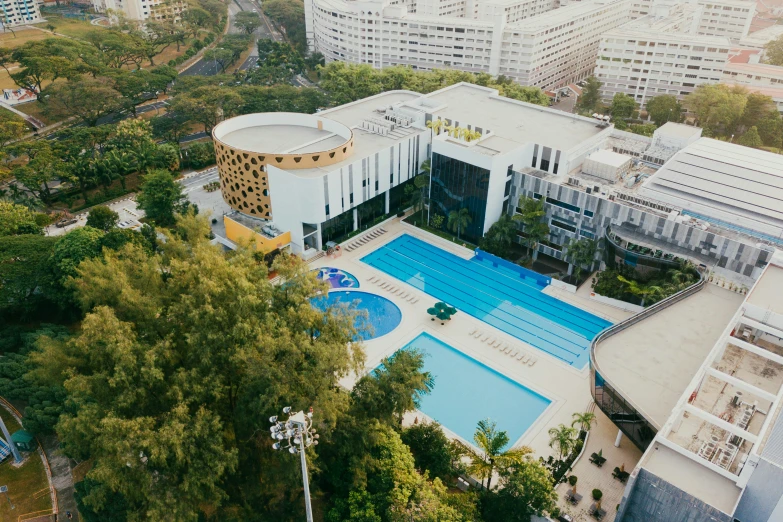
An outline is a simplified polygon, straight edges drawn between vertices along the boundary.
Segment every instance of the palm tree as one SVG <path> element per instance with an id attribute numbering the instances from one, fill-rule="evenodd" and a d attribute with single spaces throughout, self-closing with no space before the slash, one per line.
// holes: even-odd
<path id="1" fill-rule="evenodd" d="M 136 162 L 136 166 L 139 172 L 147 172 L 152 167 L 156 166 L 157 156 L 154 146 L 150 145 L 143 146 L 134 154 Z"/>
<path id="2" fill-rule="evenodd" d="M 576 440 L 577 432 L 575 428 L 561 424 L 557 427 L 551 428 L 548 432 L 550 439 L 549 446 L 559 452 L 560 460 L 567 456 L 573 448 Z"/>
<path id="3" fill-rule="evenodd" d="M 578 425 L 581 430 L 585 432 L 589 431 L 593 423 L 597 421 L 595 413 L 590 412 L 579 413 L 577 412 L 572 415 L 573 420 L 571 425 L 572 429 Z"/>
<path id="4" fill-rule="evenodd" d="M 588 266 L 591 270 L 594 263 L 596 254 L 598 250 L 598 246 L 596 241 L 585 238 L 577 240 L 572 238 L 567 245 L 566 250 L 567 257 L 570 257 L 574 267 L 576 281 L 578 282 L 584 266 Z"/>
<path id="5" fill-rule="evenodd" d="M 513 217 L 514 220 L 522 223 L 525 234 L 524 239 L 529 254 L 531 249 L 536 247 L 537 243 L 549 235 L 549 225 L 541 219 L 546 216 L 543 198 L 537 199 L 522 195 L 519 199 L 518 204 L 518 212 Z"/>
<path id="6" fill-rule="evenodd" d="M 460 239 L 461 231 L 472 223 L 472 218 L 468 209 L 466 208 L 462 208 L 458 211 L 454 210 L 449 213 L 447 225 L 451 231 L 457 233 L 457 238 Z"/>
<path id="7" fill-rule="evenodd" d="M 448 135 L 453 137 L 455 132 L 458 128 L 458 127 L 449 125 L 451 126 L 445 126 L 444 129 L 448 134 Z"/>
<path id="8" fill-rule="evenodd" d="M 485 419 L 478 422 L 476 431 L 474 435 L 474 441 L 482 453 L 478 453 L 467 447 L 472 460 L 471 464 L 468 469 L 471 474 L 477 475 L 481 478 L 482 488 L 484 484 L 484 478 L 487 477 L 486 489 L 490 489 L 491 485 L 492 474 L 496 468 L 506 468 L 512 465 L 522 462 L 526 455 L 533 453 L 530 448 L 524 447 L 502 451 L 509 441 L 507 432 L 498 430 L 495 422 Z"/>
<path id="9" fill-rule="evenodd" d="M 626 279 L 622 276 L 618 276 L 618 280 L 628 285 L 628 291 L 633 294 L 641 298 L 641 306 L 643 307 L 646 300 L 650 297 L 659 296 L 663 294 L 664 292 L 663 288 L 653 285 L 641 285 L 635 281 Z"/>
<path id="10" fill-rule="evenodd" d="M 444 127 L 444 123 L 442 119 L 438 119 L 436 120 L 432 120 L 428 122 L 427 123 L 427 127 L 432 130 L 432 131 L 434 135 L 438 135 L 440 134 L 440 130 Z"/>
<path id="11" fill-rule="evenodd" d="M 103 157 L 104 168 L 112 171 L 119 177 L 123 190 L 126 190 L 125 181 L 125 176 L 133 170 L 134 166 L 134 154 L 114 149 L 106 153 Z"/>

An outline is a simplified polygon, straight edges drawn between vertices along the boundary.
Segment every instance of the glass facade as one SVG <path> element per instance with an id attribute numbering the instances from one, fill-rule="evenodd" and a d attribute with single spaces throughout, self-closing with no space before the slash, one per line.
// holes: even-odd
<path id="1" fill-rule="evenodd" d="M 608 384 L 594 368 L 591 361 L 590 377 L 594 400 L 596 404 L 609 418 L 641 451 L 645 451 L 657 433 L 654 427 L 642 416 L 614 389 Z"/>
<path id="2" fill-rule="evenodd" d="M 435 153 L 432 158 L 431 177 L 431 190 L 430 199 L 433 212 L 443 215 L 447 222 L 449 213 L 464 208 L 468 209 L 472 221 L 462 233 L 462 237 L 475 243 L 482 237 L 485 218 L 490 172 L 485 169 L 451 158 Z"/>

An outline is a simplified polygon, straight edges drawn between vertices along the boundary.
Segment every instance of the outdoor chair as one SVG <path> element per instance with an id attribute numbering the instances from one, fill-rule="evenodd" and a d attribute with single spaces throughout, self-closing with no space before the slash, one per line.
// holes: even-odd
<path id="1" fill-rule="evenodd" d="M 409 298 L 406 300 L 410 303 L 412 303 L 413 302 L 415 298 L 415 294 L 411 294 Z"/>
<path id="2" fill-rule="evenodd" d="M 528 360 L 528 365 L 532 367 L 533 366 L 536 364 L 537 360 L 537 358 L 531 356 L 531 358 L 529 362 Z"/>
<path id="3" fill-rule="evenodd" d="M 482 337 L 481 336 L 483 333 L 483 331 L 479 329 L 477 330 L 476 330 L 475 334 L 472 335 L 476 338 Z"/>
<path id="4" fill-rule="evenodd" d="M 417 296 L 412 302 L 412 304 L 416 304 L 419 300 L 419 299 Z"/>
<path id="5" fill-rule="evenodd" d="M 472 335 L 471 336 L 476 333 L 477 329 L 475 326 L 469 330 L 468 335 Z"/>
<path id="6" fill-rule="evenodd" d="M 529 353 L 528 355 L 526 352 L 521 360 L 521 361 L 523 364 L 527 364 L 530 359 Z"/>
<path id="7" fill-rule="evenodd" d="M 486 341 L 490 336 L 489 334 L 485 334 L 481 337 L 481 341 L 483 342 L 487 342 Z"/>
<path id="8" fill-rule="evenodd" d="M 513 350 L 509 352 L 508 352 L 511 357 L 516 357 L 519 352 L 519 350 Z"/>

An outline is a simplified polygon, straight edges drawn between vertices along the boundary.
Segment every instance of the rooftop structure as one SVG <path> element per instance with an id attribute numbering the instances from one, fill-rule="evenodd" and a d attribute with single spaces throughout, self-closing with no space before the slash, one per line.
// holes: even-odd
<path id="1" fill-rule="evenodd" d="M 176 0 L 172 1 L 164 0 L 91 0 L 92 5 L 96 12 L 101 13 L 106 13 L 110 10 L 121 13 L 129 20 L 141 21 L 149 19 L 159 21 L 167 20 L 172 21 L 179 20 L 181 12 L 187 8 L 187 3 L 182 0 Z"/>
<path id="2" fill-rule="evenodd" d="M 783 310 L 779 297 L 783 279 L 783 257 L 774 256 L 739 308 L 723 329 L 716 342 L 675 405 L 669 417 L 633 473 L 618 513 L 618 520 L 648 520 L 654 522 L 686 517 L 696 520 L 739 521 L 749 520 L 763 522 L 776 520 L 774 512 L 781 500 L 781 492 L 771 490 L 765 482 L 783 475 L 768 466 L 783 463 L 779 449 L 783 425 L 779 417 L 783 396 Z M 651 509 L 650 498 L 659 498 L 663 492 L 667 498 L 666 507 Z"/>
<path id="3" fill-rule="evenodd" d="M 364 2 L 352 0 L 306 0 L 305 9 L 308 41 L 312 50 L 323 52 L 326 59 L 369 64 L 376 68 L 398 65 L 408 65 L 421 70 L 448 68 L 507 76 L 524 85 L 534 85 L 546 90 L 562 87 L 591 75 L 601 34 L 628 22 L 629 0 L 588 0 L 561 6 L 553 0 L 496 0 L 477 2 L 442 0 L 427 0 L 398 2 L 391 0 L 375 0 Z"/>
<path id="4" fill-rule="evenodd" d="M 695 216 L 709 216 L 734 228 L 758 231 L 771 240 L 780 240 L 783 236 L 783 159 L 778 155 L 771 153 L 707 138 L 701 138 L 678 153 L 640 188 L 640 194 L 674 205 Z"/>

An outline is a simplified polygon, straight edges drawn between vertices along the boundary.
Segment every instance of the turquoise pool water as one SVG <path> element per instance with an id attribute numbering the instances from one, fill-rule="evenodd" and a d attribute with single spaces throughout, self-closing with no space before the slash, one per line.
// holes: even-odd
<path id="1" fill-rule="evenodd" d="M 440 300 L 501 330 L 578 368 L 584 368 L 588 362 L 590 341 L 612 323 L 541 292 L 548 284 L 548 278 L 482 253 L 469 261 L 409 235 L 405 234 L 361 258 L 363 262 L 419 289 Z"/>
<path id="2" fill-rule="evenodd" d="M 360 285 L 358 279 L 351 274 L 341 269 L 330 267 L 324 267 L 313 270 L 318 272 L 317 276 L 319 280 L 324 280 L 329 283 L 331 287 L 335 289 L 358 288 Z"/>
<path id="3" fill-rule="evenodd" d="M 358 291 L 331 291 L 325 296 L 316 297 L 311 300 L 312 304 L 322 310 L 328 307 L 344 304 L 350 307 L 356 306 L 356 310 L 368 312 L 366 318 L 360 316 L 356 318 L 355 326 L 359 332 L 355 337 L 356 341 L 373 339 L 388 334 L 400 324 L 402 317 L 400 309 L 388 299 L 374 294 Z"/>
<path id="4" fill-rule="evenodd" d="M 419 409 L 424 413 L 467 441 L 473 443 L 473 437 L 478 421 L 488 418 L 496 422 L 499 429 L 506 431 L 512 444 L 517 441 L 548 407 L 551 401 L 501 374 L 427 333 L 422 333 L 401 349 L 416 348 L 425 353 L 424 369 L 434 375 L 435 381 L 432 393 L 423 397 Z"/>

